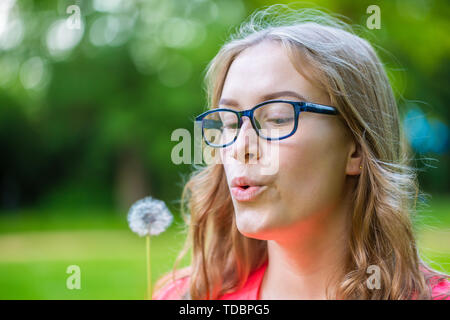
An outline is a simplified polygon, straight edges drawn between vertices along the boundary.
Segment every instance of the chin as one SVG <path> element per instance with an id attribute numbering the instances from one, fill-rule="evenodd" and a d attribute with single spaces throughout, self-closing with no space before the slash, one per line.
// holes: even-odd
<path id="1" fill-rule="evenodd" d="M 261 240 L 269 240 L 267 231 L 263 229 L 261 225 L 259 226 L 255 224 L 257 223 L 251 223 L 250 221 L 250 226 L 248 222 L 243 223 L 239 223 L 239 221 L 238 220 L 236 225 L 239 232 L 244 236 L 250 238 Z"/>

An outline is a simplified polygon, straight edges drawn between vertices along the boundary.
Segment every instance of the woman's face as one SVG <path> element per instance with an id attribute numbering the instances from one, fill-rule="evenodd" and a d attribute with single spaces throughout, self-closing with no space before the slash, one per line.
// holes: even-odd
<path id="1" fill-rule="evenodd" d="M 331 215 L 345 195 L 347 175 L 359 174 L 359 159 L 354 156 L 355 146 L 347 128 L 337 116 L 306 112 L 302 112 L 299 117 L 298 128 L 294 135 L 278 142 L 277 157 L 269 150 L 273 142 L 257 137 L 248 118 L 244 116 L 242 128 L 236 141 L 230 146 L 220 149 L 220 159 L 223 164 L 235 211 L 237 227 L 241 233 L 249 237 L 267 240 L 290 236 L 306 220 L 312 217 Z M 263 97 L 269 94 L 284 91 L 292 91 L 303 97 L 305 101 L 330 105 L 329 97 L 316 86 L 296 71 L 284 49 L 276 42 L 265 41 L 241 52 L 230 66 L 222 91 L 221 100 L 234 100 L 238 105 L 234 106 L 229 103 L 220 103 L 220 107 L 242 110 L 248 109 L 264 101 Z M 248 177 L 263 186 L 256 197 L 246 201 L 235 194 L 232 187 L 233 179 L 238 177 Z M 297 97 L 284 94 L 270 99 L 301 100 Z M 268 162 L 275 169 L 267 175 Z"/>

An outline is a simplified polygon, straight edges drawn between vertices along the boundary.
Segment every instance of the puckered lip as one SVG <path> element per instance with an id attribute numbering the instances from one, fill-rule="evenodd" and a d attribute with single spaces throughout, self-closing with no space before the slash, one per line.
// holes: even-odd
<path id="1" fill-rule="evenodd" d="M 231 187 L 243 187 L 247 186 L 248 187 L 257 186 L 261 186 L 265 185 L 263 182 L 256 179 L 253 179 L 246 176 L 240 176 L 232 179 L 231 183 Z"/>

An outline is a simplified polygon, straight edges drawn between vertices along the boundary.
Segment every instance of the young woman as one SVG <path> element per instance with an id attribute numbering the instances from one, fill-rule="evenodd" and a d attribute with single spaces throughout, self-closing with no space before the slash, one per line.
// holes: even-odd
<path id="1" fill-rule="evenodd" d="M 186 185 L 182 197 L 190 212 L 189 218 L 183 213 L 189 229 L 186 245 L 177 261 L 192 247 L 192 266 L 162 277 L 156 284 L 154 299 L 441 299 L 448 297 L 450 285 L 447 276 L 431 269 L 420 259 L 411 219 L 419 192 L 415 171 L 409 164 L 410 151 L 401 128 L 396 102 L 382 63 L 369 43 L 353 33 L 349 27 L 335 19 L 315 11 L 306 20 L 304 11 L 293 10 L 273 16 L 282 6 L 276 5 L 255 13 L 223 47 L 209 65 L 206 74 L 209 110 L 198 117 L 207 147 L 217 152 L 219 161 L 196 169 Z M 269 163 L 276 169 L 268 174 L 263 169 Z M 276 158 L 270 148 L 277 145 Z"/>

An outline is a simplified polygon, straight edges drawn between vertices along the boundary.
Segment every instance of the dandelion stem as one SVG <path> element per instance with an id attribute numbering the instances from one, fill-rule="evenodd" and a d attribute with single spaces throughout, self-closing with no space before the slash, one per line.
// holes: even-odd
<path id="1" fill-rule="evenodd" d="M 147 235 L 146 238 L 146 243 L 147 261 L 147 281 L 148 299 L 151 300 L 152 300 L 152 296 L 151 279 L 151 274 L 150 255 L 150 235 Z"/>

